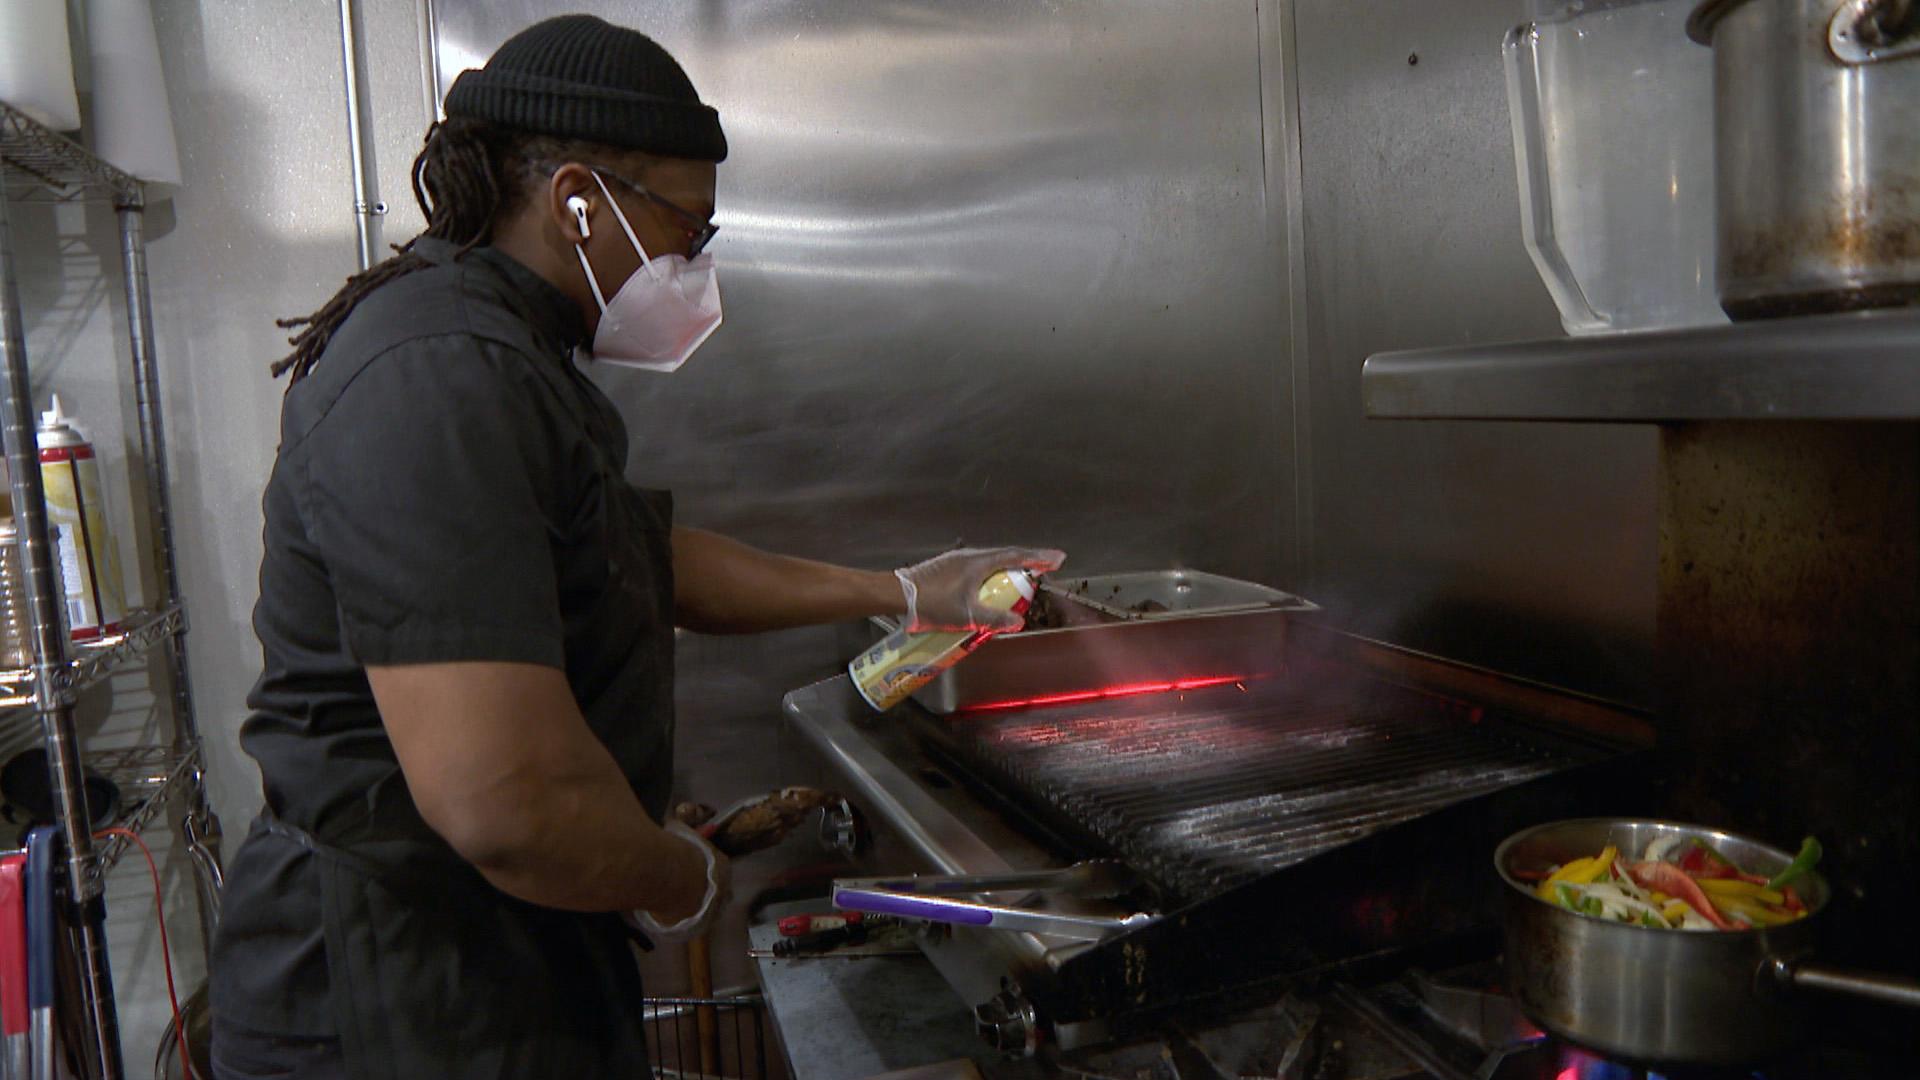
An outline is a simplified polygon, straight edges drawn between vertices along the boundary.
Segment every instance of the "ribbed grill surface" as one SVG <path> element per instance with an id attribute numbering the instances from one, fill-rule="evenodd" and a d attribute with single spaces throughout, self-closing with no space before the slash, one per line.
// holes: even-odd
<path id="1" fill-rule="evenodd" d="M 1478 711 L 1448 700 L 1392 686 L 1376 684 L 1313 697 L 1270 686 L 1226 687 L 1154 697 L 955 717 L 953 723 L 963 755 L 1001 775 L 1019 798 L 1040 801 L 1109 845 L 1138 871 L 1191 898 L 1209 894 L 1442 807 L 1604 756 L 1480 718 Z"/>

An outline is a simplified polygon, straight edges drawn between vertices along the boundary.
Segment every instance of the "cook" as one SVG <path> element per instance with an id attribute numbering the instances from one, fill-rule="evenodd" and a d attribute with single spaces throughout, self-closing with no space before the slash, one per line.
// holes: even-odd
<path id="1" fill-rule="evenodd" d="M 216 1077 L 626 1077 L 645 1071 L 638 976 L 626 912 L 657 941 L 699 931 L 726 897 L 727 861 L 682 825 L 664 826 L 674 733 L 673 628 L 739 633 L 902 612 L 921 628 L 1007 627 L 1019 618 L 976 608 L 977 586 L 998 568 L 1055 569 L 1060 552 L 1019 549 L 953 551 L 889 575 L 783 557 L 674 523 L 671 496 L 627 483 L 628 429 L 578 363 L 676 370 L 721 324 L 720 292 L 711 255 L 716 167 L 728 154 L 720 121 L 669 54 L 640 32 L 570 15 L 533 25 L 456 80 L 413 168 L 427 229 L 393 257 L 357 276 L 295 329 L 278 456 L 264 497 L 265 547 L 254 623 L 264 656 L 241 741 L 262 769 L 265 807 L 231 862 L 210 979 Z"/>

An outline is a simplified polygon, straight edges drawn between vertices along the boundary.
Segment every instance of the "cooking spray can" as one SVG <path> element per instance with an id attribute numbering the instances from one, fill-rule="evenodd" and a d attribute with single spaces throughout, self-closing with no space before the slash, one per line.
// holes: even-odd
<path id="1" fill-rule="evenodd" d="M 49 410 L 42 413 L 37 435 L 48 523 L 59 528 L 56 542 L 71 637 L 79 642 L 119 632 L 125 615 L 124 585 L 117 559 L 117 548 L 110 532 L 100 471 L 93 447 L 73 428 L 56 394 Z"/>
<path id="2" fill-rule="evenodd" d="M 903 628 L 889 635 L 850 663 L 847 671 L 863 699 L 876 710 L 885 712 L 913 694 L 993 637 L 993 631 L 924 631 L 912 634 Z M 982 585 L 978 594 L 980 605 L 996 610 L 1023 614 L 1036 596 L 1034 578 L 1022 570 L 1003 570 L 991 575 Z"/>

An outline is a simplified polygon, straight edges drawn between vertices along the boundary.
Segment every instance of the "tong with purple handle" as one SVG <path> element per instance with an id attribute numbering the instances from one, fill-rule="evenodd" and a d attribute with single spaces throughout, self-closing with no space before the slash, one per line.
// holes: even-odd
<path id="1" fill-rule="evenodd" d="M 1115 861 L 1088 861 L 1063 869 L 987 875 L 913 876 L 902 878 L 841 879 L 834 882 L 832 901 L 835 908 L 1000 930 L 1017 931 L 1095 942 L 1153 921 L 1157 916 L 1146 913 L 1112 916 L 1076 915 L 1000 905 L 962 898 L 978 894 L 1000 892 L 1057 892 L 1085 898 L 1113 897 L 1132 890 L 1139 882 L 1130 869 Z"/>

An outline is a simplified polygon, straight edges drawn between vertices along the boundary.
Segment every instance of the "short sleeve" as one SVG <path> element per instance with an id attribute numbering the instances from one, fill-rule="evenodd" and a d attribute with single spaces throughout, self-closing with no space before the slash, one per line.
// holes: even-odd
<path id="1" fill-rule="evenodd" d="M 356 375 L 305 438 L 304 516 L 334 589 L 347 649 L 363 665 L 509 660 L 562 668 L 565 653 L 553 544 L 564 447 L 557 407 L 528 365 L 536 362 L 504 347 L 461 335 L 412 341 L 376 358 Z"/>

